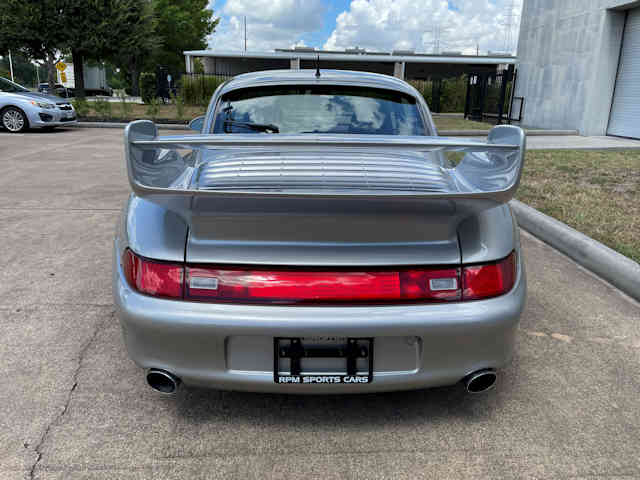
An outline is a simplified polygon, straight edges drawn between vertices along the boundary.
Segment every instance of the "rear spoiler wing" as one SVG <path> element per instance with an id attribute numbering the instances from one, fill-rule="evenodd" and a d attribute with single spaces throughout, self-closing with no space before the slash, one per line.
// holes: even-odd
<path id="1" fill-rule="evenodd" d="M 125 154 L 130 185 L 137 196 L 159 203 L 180 214 L 188 213 L 196 200 L 224 200 L 226 205 L 231 200 L 274 198 L 296 200 L 317 198 L 341 200 L 343 204 L 347 199 L 404 200 L 421 203 L 438 201 L 453 202 L 458 211 L 480 210 L 508 202 L 514 195 L 519 185 L 525 156 L 526 138 L 521 128 L 513 126 L 496 126 L 490 132 L 486 141 L 445 137 L 313 134 L 294 135 L 268 134 L 206 134 L 167 136 L 160 137 L 153 122 L 146 120 L 130 122 L 125 131 Z M 325 188 L 319 181 L 317 186 L 308 178 L 304 189 L 286 180 L 276 188 L 263 188 L 260 178 L 256 176 L 256 184 L 237 188 L 226 186 L 222 188 L 200 182 L 200 175 L 207 165 L 216 162 L 216 157 L 230 152 L 293 154 L 312 152 L 317 156 L 337 152 L 357 155 L 361 162 L 371 156 L 398 153 L 398 158 L 410 155 L 424 157 L 424 164 L 436 165 L 438 174 L 443 180 L 444 188 L 420 190 L 396 183 L 393 188 L 351 188 L 347 185 L 337 188 Z M 458 156 L 462 158 L 456 165 L 445 160 L 451 152 L 459 152 Z"/>

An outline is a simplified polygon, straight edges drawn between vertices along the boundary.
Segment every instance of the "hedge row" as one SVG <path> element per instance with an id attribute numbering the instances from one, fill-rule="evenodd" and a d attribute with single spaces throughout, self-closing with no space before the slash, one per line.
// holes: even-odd
<path id="1" fill-rule="evenodd" d="M 227 79 L 227 78 L 210 75 L 203 75 L 199 74 L 191 75 L 186 74 L 182 76 L 180 83 L 179 90 L 185 104 L 190 105 L 207 105 L 216 89 Z"/>
<path id="2" fill-rule="evenodd" d="M 434 88 L 434 82 L 431 80 L 415 80 L 409 81 L 423 96 L 432 111 L 443 112 L 464 112 L 466 99 L 467 85 L 467 77 L 463 75 L 459 77 L 445 79 L 441 80 L 440 91 L 440 107 L 438 110 L 433 98 Z"/>

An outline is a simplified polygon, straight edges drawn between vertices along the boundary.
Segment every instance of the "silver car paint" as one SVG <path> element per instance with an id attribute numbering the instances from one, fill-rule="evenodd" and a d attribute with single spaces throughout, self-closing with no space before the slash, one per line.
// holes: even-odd
<path id="1" fill-rule="evenodd" d="M 301 393 L 334 393 L 397 390 L 452 384 L 475 370 L 504 367 L 511 357 L 515 332 L 526 297 L 526 282 L 516 223 L 507 204 L 481 209 L 459 220 L 449 247 L 445 240 L 440 263 L 479 263 L 499 260 L 516 249 L 519 265 L 516 286 L 509 294 L 489 300 L 439 305 L 417 305 L 373 307 L 290 307 L 213 304 L 165 300 L 142 295 L 132 290 L 123 278 L 120 259 L 125 248 L 130 247 L 140 255 L 161 260 L 286 265 L 424 265 L 437 259 L 433 247 L 397 241 L 406 224 L 386 233 L 391 241 L 386 245 L 353 246 L 346 249 L 313 247 L 304 233 L 294 232 L 286 245 L 264 242 L 251 244 L 252 224 L 267 237 L 282 228 L 283 217 L 253 215 L 231 215 L 229 224 L 221 227 L 237 240 L 244 235 L 247 241 L 209 244 L 217 222 L 211 222 L 211 208 L 202 208 L 208 215 L 186 219 L 171 208 L 132 195 L 117 228 L 113 264 L 113 294 L 129 355 L 140 367 L 165 369 L 181 377 L 185 384 L 237 390 Z M 376 336 L 376 350 L 373 383 L 359 386 L 329 385 L 300 386 L 275 384 L 266 360 L 273 345 L 273 336 L 331 335 L 340 336 Z M 235 80 L 220 87 L 210 105 L 203 131 L 208 131 L 217 97 L 233 88 L 240 88 Z M 432 233 L 441 242 L 450 232 L 450 223 Z M 320 234 L 328 228 L 320 221 L 316 227 L 311 220 L 312 231 Z M 398 80 L 373 80 L 394 89 Z M 250 77 L 240 75 L 243 85 L 253 84 Z M 277 76 L 270 72 L 264 75 L 277 82 Z M 424 104 L 425 118 L 431 119 L 428 109 Z M 375 234 L 374 222 L 366 232 Z M 357 227 L 349 235 L 362 235 Z M 456 254 L 446 254 L 455 245 Z M 389 215 L 386 228 L 394 223 Z M 311 247 L 306 253 L 303 243 Z M 238 205 L 239 212 L 247 206 Z"/>
<path id="2" fill-rule="evenodd" d="M 147 200 L 131 195 L 121 217 L 117 237 L 126 239 L 127 246 L 145 257 L 167 261 L 182 262 L 185 257 L 185 243 L 188 231 L 188 226 L 183 219 L 171 211 Z"/>
<path id="3" fill-rule="evenodd" d="M 37 128 L 70 125 L 77 123 L 77 120 L 67 121 L 62 121 L 63 115 L 70 111 L 75 116 L 75 111 L 69 100 L 55 96 L 32 92 L 24 92 L 14 93 L 0 92 L 0 112 L 5 108 L 11 106 L 19 108 L 26 114 L 30 128 Z M 31 104 L 32 100 L 54 104 L 56 108 L 50 109 L 44 109 L 36 105 Z M 54 120 L 46 122 L 40 119 L 39 113 L 46 113 L 52 116 Z M 62 105 L 72 110 L 59 110 Z"/>
<path id="4" fill-rule="evenodd" d="M 454 384 L 472 372 L 487 368 L 501 368 L 508 364 L 512 356 L 517 327 L 526 297 L 526 284 L 523 261 L 519 261 L 518 275 L 514 289 L 506 295 L 488 300 L 447 304 L 362 307 L 291 307 L 214 304 L 157 299 L 132 291 L 124 279 L 116 246 L 114 250 L 113 275 L 114 299 L 129 356 L 142 368 L 160 368 L 177 375 L 187 385 L 197 385 L 223 389 L 283 393 L 321 394 L 334 393 L 360 393 L 421 388 Z M 273 378 L 273 336 L 332 336 L 375 336 L 374 379 L 371 384 L 351 385 L 291 385 L 275 384 Z M 415 351 L 413 369 L 394 370 L 396 356 L 407 356 L 407 349 Z M 405 342 L 407 348 L 399 349 L 399 338 Z M 244 358 L 241 369 L 237 367 L 238 358 Z"/>

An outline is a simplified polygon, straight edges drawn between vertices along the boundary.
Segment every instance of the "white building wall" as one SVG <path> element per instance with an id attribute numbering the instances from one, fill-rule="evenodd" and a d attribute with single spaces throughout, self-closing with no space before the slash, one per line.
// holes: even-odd
<path id="1" fill-rule="evenodd" d="M 630 8 L 640 3 L 616 0 L 524 0 L 518 51 L 519 62 L 516 95 L 525 98 L 523 125 L 533 127 L 560 129 L 575 129 L 584 135 L 605 135 L 612 101 L 625 17 L 624 8 Z"/>

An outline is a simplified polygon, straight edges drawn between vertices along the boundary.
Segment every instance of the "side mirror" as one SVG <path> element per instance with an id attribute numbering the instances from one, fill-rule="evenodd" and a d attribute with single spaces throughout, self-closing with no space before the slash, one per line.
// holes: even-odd
<path id="1" fill-rule="evenodd" d="M 199 116 L 190 121 L 188 125 L 190 129 L 195 131 L 199 133 L 201 133 L 204 123 L 205 117 L 203 116 Z"/>

